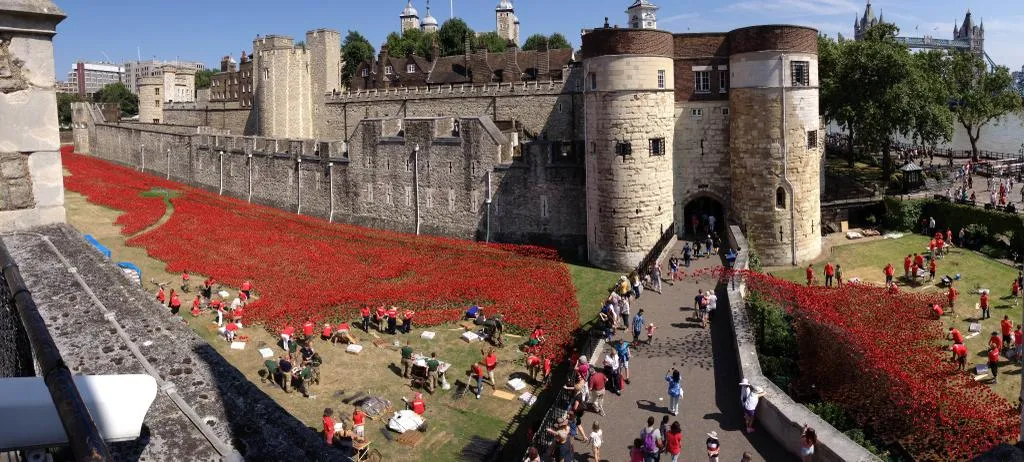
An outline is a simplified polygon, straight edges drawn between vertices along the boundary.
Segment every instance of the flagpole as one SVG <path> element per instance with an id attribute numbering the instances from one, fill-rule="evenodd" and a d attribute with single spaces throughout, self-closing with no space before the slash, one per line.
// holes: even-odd
<path id="1" fill-rule="evenodd" d="M 450 0 L 450 19 L 453 18 L 454 18 L 454 11 L 453 0 Z"/>

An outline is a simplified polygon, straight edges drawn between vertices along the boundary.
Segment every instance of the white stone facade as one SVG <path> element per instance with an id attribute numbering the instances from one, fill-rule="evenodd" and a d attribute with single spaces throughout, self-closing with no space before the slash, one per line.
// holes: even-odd
<path id="1" fill-rule="evenodd" d="M 139 111 L 139 121 L 142 123 L 163 123 L 164 90 L 166 87 L 166 82 L 163 78 L 157 77 L 146 77 L 138 81 Z"/>
<path id="2" fill-rule="evenodd" d="M 677 234 L 682 235 L 687 224 L 684 209 L 692 200 L 702 197 L 707 197 L 726 205 L 730 203 L 732 184 L 730 170 L 730 118 L 728 101 L 707 101 L 705 102 L 681 102 L 675 104 L 675 131 L 673 153 L 675 219 Z"/>
<path id="3" fill-rule="evenodd" d="M 312 87 L 310 69 L 310 51 L 304 48 L 295 48 L 293 40 L 288 37 L 268 37 L 269 41 L 255 52 L 256 60 L 254 64 L 257 113 L 259 132 L 264 136 L 274 138 L 313 138 L 312 108 Z"/>
<path id="4" fill-rule="evenodd" d="M 633 269 L 673 223 L 673 201 L 672 152 L 674 128 L 673 60 L 667 57 L 614 55 L 597 57 L 584 60 L 585 80 L 587 227 L 589 261 L 599 267 L 626 270 Z"/>

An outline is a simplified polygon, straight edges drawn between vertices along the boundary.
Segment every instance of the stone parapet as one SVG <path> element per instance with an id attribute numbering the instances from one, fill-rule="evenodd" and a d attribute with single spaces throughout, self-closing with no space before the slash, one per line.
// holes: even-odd
<path id="1" fill-rule="evenodd" d="M 872 462 L 881 460 L 859 445 L 801 404 L 796 402 L 762 374 L 756 347 L 755 331 L 748 316 L 745 303 L 746 285 L 740 277 L 735 277 L 727 286 L 727 297 L 730 309 L 730 317 L 741 375 L 752 383 L 765 389 L 767 394 L 760 398 L 757 413 L 758 425 L 770 434 L 792 454 L 800 456 L 802 430 L 804 425 L 814 428 L 818 439 L 815 449 L 814 460 L 821 462 Z M 728 235 L 730 247 L 738 250 L 734 268 L 741 271 L 749 269 L 749 244 L 738 226 L 729 226 Z"/>
<path id="2" fill-rule="evenodd" d="M 387 89 L 362 90 L 354 92 L 327 92 L 326 97 L 327 104 L 334 102 L 353 102 L 383 100 L 394 100 L 444 98 L 475 97 L 490 95 L 550 95 L 571 92 L 579 93 L 580 90 L 568 87 L 565 82 L 552 80 L 547 82 L 534 81 L 530 82 L 508 83 L 431 85 L 420 87 L 398 87 Z"/>

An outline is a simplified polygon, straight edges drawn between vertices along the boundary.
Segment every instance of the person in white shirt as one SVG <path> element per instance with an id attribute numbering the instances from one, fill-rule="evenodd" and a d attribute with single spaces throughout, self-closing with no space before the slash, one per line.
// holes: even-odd
<path id="1" fill-rule="evenodd" d="M 591 441 L 592 453 L 595 461 L 601 461 L 600 451 L 603 439 L 603 433 L 600 428 L 599 423 L 595 420 L 592 425 L 592 431 L 589 436 Z"/>
<path id="2" fill-rule="evenodd" d="M 620 363 L 618 354 L 614 348 L 609 348 L 609 352 L 604 356 L 603 363 L 606 375 L 610 381 L 610 383 L 607 387 L 608 390 L 618 395 L 622 394 L 619 387 L 620 381 L 619 371 Z"/>
<path id="3" fill-rule="evenodd" d="M 755 431 L 753 426 L 756 415 L 756 409 L 759 402 L 759 397 L 764 394 L 764 390 L 759 387 L 752 386 L 745 377 L 740 383 L 741 393 L 740 395 L 741 403 L 744 409 L 744 419 L 746 426 L 746 432 L 751 433 Z"/>

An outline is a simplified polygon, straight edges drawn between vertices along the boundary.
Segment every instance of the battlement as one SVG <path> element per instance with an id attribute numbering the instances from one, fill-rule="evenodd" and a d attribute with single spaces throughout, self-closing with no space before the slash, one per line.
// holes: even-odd
<path id="1" fill-rule="evenodd" d="M 348 161 L 345 143 L 340 141 L 299 140 L 214 134 L 200 132 L 193 137 L 198 150 L 206 150 L 225 153 L 238 154 L 255 157 L 281 157 L 293 159 L 342 161 Z"/>
<path id="2" fill-rule="evenodd" d="M 284 49 L 290 49 L 294 48 L 294 40 L 291 36 L 277 35 L 266 35 L 268 36 L 261 37 L 254 40 L 254 44 L 258 45 L 261 50 Z"/>
<path id="3" fill-rule="evenodd" d="M 567 85 L 568 81 L 556 81 L 552 80 L 547 82 L 534 81 L 530 82 L 506 83 L 429 85 L 420 87 L 399 87 L 388 89 L 377 89 L 338 93 L 328 92 L 326 96 L 328 104 L 333 103 L 380 100 L 392 100 L 465 97 L 474 97 L 517 94 L 526 95 L 552 95 L 566 93 L 581 93 L 582 89 L 573 84 Z"/>

